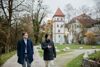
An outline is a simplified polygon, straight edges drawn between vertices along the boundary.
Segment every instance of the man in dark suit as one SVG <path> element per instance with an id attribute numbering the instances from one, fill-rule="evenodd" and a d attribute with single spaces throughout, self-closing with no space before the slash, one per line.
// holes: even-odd
<path id="1" fill-rule="evenodd" d="M 34 52 L 33 49 L 33 45 L 32 41 L 28 38 L 28 33 L 27 32 L 23 32 L 22 34 L 23 38 L 22 39 L 18 41 L 17 45 L 17 49 L 18 63 L 23 65 L 21 66 L 23 67 L 31 67 L 31 64 L 33 60 L 33 56 Z M 27 66 L 26 65 L 27 62 Z"/>

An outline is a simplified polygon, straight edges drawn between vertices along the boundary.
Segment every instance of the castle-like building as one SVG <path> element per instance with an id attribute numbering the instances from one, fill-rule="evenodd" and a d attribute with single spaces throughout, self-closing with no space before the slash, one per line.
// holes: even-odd
<path id="1" fill-rule="evenodd" d="M 65 23 L 65 16 L 63 12 L 62 12 L 60 8 L 58 8 L 54 15 L 52 19 L 53 21 L 53 28 L 52 33 L 53 31 L 52 35 L 53 33 L 53 39 L 54 43 L 65 43 L 64 35 L 65 31 L 65 25 L 64 27 Z"/>
<path id="2" fill-rule="evenodd" d="M 87 38 L 86 40 L 86 36 L 84 36 L 86 32 L 87 33 L 89 31 L 91 31 L 95 33 L 97 35 L 95 36 L 97 39 L 96 38 L 97 43 L 100 41 L 97 41 L 99 39 L 98 36 L 99 31 L 98 33 L 99 29 L 100 30 L 98 25 L 99 25 L 97 21 L 96 21 L 86 14 L 82 14 L 78 16 L 71 18 L 73 19 L 69 21 L 71 22 L 66 23 L 65 20 L 65 16 L 63 12 L 62 12 L 60 8 L 59 7 L 52 18 L 52 36 L 54 43 L 62 43 L 60 44 L 65 43 L 69 43 L 67 44 L 76 43 L 82 43 L 80 44 L 88 42 Z"/>

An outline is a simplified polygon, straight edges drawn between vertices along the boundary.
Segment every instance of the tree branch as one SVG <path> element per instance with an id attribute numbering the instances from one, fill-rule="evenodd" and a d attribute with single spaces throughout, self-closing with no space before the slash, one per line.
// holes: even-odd
<path id="1" fill-rule="evenodd" d="M 5 16 L 8 21 L 8 17 L 3 4 L 3 0 L 0 1 L 2 3 L 0 4 Z"/>
<path id="2" fill-rule="evenodd" d="M 25 0 L 24 0 L 21 2 L 16 6 L 11 10 L 14 10 L 20 6 Z"/>
<path id="3" fill-rule="evenodd" d="M 45 13 L 43 13 L 40 19 L 39 23 L 40 25 L 42 21 L 45 16 Z"/>
<path id="4" fill-rule="evenodd" d="M 12 11 L 16 12 L 20 12 L 25 10 L 23 9 L 16 9 Z"/>

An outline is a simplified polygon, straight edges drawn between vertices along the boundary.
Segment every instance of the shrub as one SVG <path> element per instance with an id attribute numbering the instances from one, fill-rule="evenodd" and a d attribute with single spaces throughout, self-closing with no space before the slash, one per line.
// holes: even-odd
<path id="1" fill-rule="evenodd" d="M 88 41 L 87 40 L 87 44 L 93 45 L 94 43 L 95 45 L 95 34 L 92 32 L 86 32 L 85 35 Z"/>

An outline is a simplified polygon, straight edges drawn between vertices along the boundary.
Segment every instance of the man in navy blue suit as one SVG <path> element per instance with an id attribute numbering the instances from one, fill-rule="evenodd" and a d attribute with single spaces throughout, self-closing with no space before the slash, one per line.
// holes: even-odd
<path id="1" fill-rule="evenodd" d="M 33 60 L 33 56 L 34 52 L 33 49 L 33 45 L 32 41 L 28 38 L 28 33 L 27 32 L 23 32 L 22 34 L 23 38 L 22 39 L 18 41 L 17 45 L 17 49 L 18 63 L 23 65 L 21 66 L 23 67 L 31 67 L 31 64 Z M 26 66 L 26 65 L 27 65 L 28 66 Z"/>

